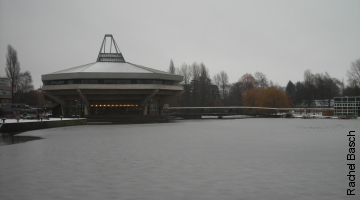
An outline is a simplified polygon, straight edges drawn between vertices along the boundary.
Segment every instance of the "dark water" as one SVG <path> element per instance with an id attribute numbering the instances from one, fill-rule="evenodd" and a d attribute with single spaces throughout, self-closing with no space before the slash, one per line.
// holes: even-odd
<path id="1" fill-rule="evenodd" d="M 15 144 L 24 143 L 30 141 L 43 139 L 43 138 L 31 136 L 8 136 L 0 135 L 0 146 Z"/>
<path id="2" fill-rule="evenodd" d="M 346 156 L 349 151 L 349 143 L 347 135 L 350 131 L 360 132 L 360 120 L 305 119 L 251 119 L 215 120 L 192 120 L 163 124 L 119 125 L 91 125 L 56 128 L 33 131 L 21 134 L 22 135 L 47 138 L 16 145 L 0 146 L 0 199 L 12 200 L 33 199 L 115 199 L 169 199 L 173 200 L 194 199 L 214 200 L 225 199 L 268 199 L 283 200 L 294 199 L 325 200 L 356 199 L 360 194 L 360 187 L 356 186 L 356 197 L 345 196 L 349 182 L 347 177 L 348 171 Z M 360 158 L 353 162 L 360 167 Z M 360 141 L 360 135 L 355 138 Z"/>

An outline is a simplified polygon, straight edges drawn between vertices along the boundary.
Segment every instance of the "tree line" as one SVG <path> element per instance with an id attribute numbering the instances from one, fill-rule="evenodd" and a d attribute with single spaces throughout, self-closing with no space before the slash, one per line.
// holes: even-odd
<path id="1" fill-rule="evenodd" d="M 18 59 L 17 51 L 9 44 L 7 48 L 6 63 L 6 69 L 5 67 L 6 77 L 11 78 L 11 89 L 12 103 L 24 103 L 30 105 L 38 105 L 40 96 L 38 92 L 34 90 L 33 82 L 31 74 L 29 71 L 22 72 L 21 70 L 20 63 Z"/>
<path id="2" fill-rule="evenodd" d="M 194 63 L 190 65 L 184 63 L 178 68 L 174 66 L 173 60 L 170 60 L 169 73 L 183 76 L 183 80 L 180 84 L 184 87 L 184 91 L 182 95 L 170 102 L 171 106 L 191 107 L 218 106 L 253 106 L 276 107 L 311 107 L 315 106 L 315 100 L 322 100 L 325 106 L 330 106 L 330 100 L 337 96 L 360 96 L 360 59 L 351 63 L 350 69 L 347 71 L 348 83 L 346 87 L 343 81 L 330 76 L 327 72 L 314 74 L 309 70 L 304 71 L 304 80 L 293 83 L 290 79 L 286 87 L 274 85 L 272 81 L 267 79 L 266 75 L 258 71 L 254 75 L 246 73 L 239 78 L 237 82 L 233 83 L 229 83 L 227 72 L 222 71 L 215 75 L 211 78 L 208 68 L 202 63 Z M 12 80 L 11 84 L 12 88 L 12 103 L 24 103 L 30 105 L 40 105 L 41 102 L 39 92 L 35 91 L 30 71 L 21 72 L 20 64 L 18 60 L 17 51 L 10 45 L 8 45 L 6 59 L 6 76 Z"/>
<path id="3" fill-rule="evenodd" d="M 170 60 L 169 73 L 180 75 L 184 77 L 183 81 L 179 84 L 185 88 L 183 94 L 170 102 L 170 106 L 189 107 L 234 106 L 276 107 L 312 107 L 316 106 L 329 107 L 331 99 L 338 96 L 360 96 L 360 58 L 352 63 L 350 68 L 347 72 L 348 84 L 346 87 L 343 81 L 330 76 L 327 72 L 314 74 L 309 70 L 304 71 L 304 80 L 293 83 L 290 79 L 286 87 L 274 85 L 272 81 L 267 79 L 266 74 L 257 71 L 254 75 L 246 73 L 239 78 L 237 82 L 233 83 L 229 82 L 227 73 L 223 70 L 211 78 L 208 69 L 203 62 L 199 64 L 195 62 L 188 66 L 185 62 L 178 68 L 174 66 L 173 60 Z M 316 100 L 322 100 L 317 102 L 323 105 L 315 105 Z"/>

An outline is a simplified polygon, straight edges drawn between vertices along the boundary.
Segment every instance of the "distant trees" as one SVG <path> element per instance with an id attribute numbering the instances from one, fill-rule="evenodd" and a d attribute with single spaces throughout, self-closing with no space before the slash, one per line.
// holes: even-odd
<path id="1" fill-rule="evenodd" d="M 20 73 L 19 78 L 17 89 L 17 91 L 15 95 L 15 102 L 20 103 L 25 103 L 29 101 L 32 101 L 28 99 L 32 96 L 29 93 L 29 92 L 34 90 L 34 87 L 32 83 L 33 82 L 32 79 L 31 75 L 29 71 L 25 71 L 27 72 Z"/>
<path id="2" fill-rule="evenodd" d="M 302 82 L 298 81 L 295 86 L 296 90 L 294 101 L 293 100 L 293 105 L 297 106 L 298 107 L 304 107 L 304 95 L 306 91 L 304 84 Z"/>
<path id="3" fill-rule="evenodd" d="M 195 62 L 189 66 L 184 63 L 179 69 L 175 69 L 178 75 L 184 76 L 184 80 L 182 84 L 184 88 L 184 93 L 177 100 L 172 102 L 172 105 L 187 106 L 219 106 L 224 105 L 220 101 L 220 94 L 218 86 L 214 85 L 210 78 L 209 72 L 206 66 L 202 63 L 199 64 Z"/>
<path id="4" fill-rule="evenodd" d="M 243 94 L 243 100 L 242 102 L 244 106 L 256 107 L 260 107 L 262 102 L 261 102 L 263 97 L 262 94 L 263 93 L 262 89 L 257 88 L 253 88 L 248 90 L 244 93 Z"/>
<path id="5" fill-rule="evenodd" d="M 360 86 L 360 59 L 359 59 L 355 61 L 351 64 L 350 70 L 347 71 L 348 82 L 350 85 L 354 85 L 354 84 L 358 86 Z"/>
<path id="6" fill-rule="evenodd" d="M 19 76 L 18 87 L 18 91 L 25 93 L 31 91 L 29 90 L 34 90 L 34 87 L 32 83 L 33 82 L 32 77 L 29 71 L 24 71 L 26 72 L 21 72 Z"/>
<path id="7" fill-rule="evenodd" d="M 303 93 L 303 97 L 304 103 L 306 107 L 314 107 L 315 93 L 315 77 L 311 72 L 309 69 L 304 72 L 304 83 L 303 81 L 304 88 L 306 92 Z"/>
<path id="8" fill-rule="evenodd" d="M 309 70 L 304 70 L 304 79 L 295 83 L 290 80 L 285 87 L 274 85 L 272 81 L 267 79 L 266 75 L 258 71 L 254 75 L 247 73 L 243 74 L 236 83 L 229 83 L 228 75 L 225 71 L 221 71 L 213 76 L 211 81 L 209 71 L 203 63 L 199 64 L 195 62 L 191 65 L 184 64 L 179 68 L 174 68 L 175 73 L 184 77 L 182 84 L 184 88 L 184 92 L 174 104 L 178 106 L 230 106 L 275 107 L 303 107 L 326 106 L 330 106 L 330 101 L 336 96 L 347 95 L 349 96 L 360 95 L 360 89 L 357 76 L 349 76 L 350 83 L 345 89 L 343 82 L 330 76 L 327 72 L 314 74 Z M 360 59 L 351 64 L 351 73 L 356 73 L 360 65 Z M 320 106 L 318 103 L 324 103 Z"/>
<path id="9" fill-rule="evenodd" d="M 349 85 L 344 89 L 343 96 L 359 96 L 360 94 L 360 90 L 359 86 L 358 86 L 354 84 L 350 85 Z"/>
<path id="10" fill-rule="evenodd" d="M 356 96 L 360 95 L 360 59 L 359 59 L 351 63 L 350 71 L 349 69 L 347 72 L 347 76 L 348 78 L 347 83 L 348 81 L 348 86 L 345 88 L 344 93 L 343 95 L 350 96 Z"/>
<path id="11" fill-rule="evenodd" d="M 338 96 L 340 96 L 340 91 L 341 83 L 338 79 L 330 77 L 330 76 L 326 71 L 325 74 L 317 74 L 315 75 L 316 99 L 323 100 L 325 100 L 323 102 L 327 101 L 328 108 L 329 106 L 330 108 L 330 101 L 333 97 Z M 324 106 L 326 105 L 322 105 L 320 106 Z"/>
<path id="12" fill-rule="evenodd" d="M 263 89 L 261 105 L 262 107 L 281 108 L 286 108 L 290 107 L 291 103 L 290 104 L 289 96 L 283 91 L 276 87 L 270 87 Z"/>
<path id="13" fill-rule="evenodd" d="M 296 96 L 296 87 L 289 79 L 289 81 L 287 85 L 285 90 L 289 96 L 291 103 L 292 104 L 294 104 Z"/>
<path id="14" fill-rule="evenodd" d="M 235 82 L 237 83 L 232 84 L 230 88 L 229 97 L 229 101 L 228 99 L 229 104 L 227 105 L 232 106 L 239 106 L 243 105 L 242 102 L 242 98 L 243 94 L 242 87 L 240 82 Z"/>
<path id="15" fill-rule="evenodd" d="M 259 87 L 261 88 L 265 88 L 269 86 L 268 79 L 267 81 L 266 75 L 260 72 L 256 72 L 254 75 Z"/>
<path id="16" fill-rule="evenodd" d="M 176 71 L 178 71 L 178 75 L 184 76 L 183 77 L 183 83 L 184 85 L 188 85 L 190 82 L 191 74 L 188 66 L 184 63 L 183 63 L 181 67 L 179 67 L 181 68 Z"/>
<path id="17" fill-rule="evenodd" d="M 250 89 L 254 88 L 258 86 L 258 83 L 256 79 L 250 74 L 247 73 L 245 74 L 240 78 L 238 82 L 240 83 L 240 85 L 242 92 L 244 92 Z"/>
<path id="18" fill-rule="evenodd" d="M 214 76 L 214 80 L 215 84 L 220 90 L 221 96 L 224 101 L 227 97 L 229 84 L 228 80 L 228 76 L 226 72 L 225 71 L 221 71 L 221 72 L 215 75 Z"/>
<path id="19" fill-rule="evenodd" d="M 12 96 L 12 103 L 23 103 L 29 100 L 29 96 L 28 95 L 30 91 L 34 90 L 34 87 L 32 83 L 32 79 L 31 75 L 29 71 L 21 72 L 20 63 L 19 63 L 16 50 L 10 45 L 8 45 L 8 51 L 6 57 L 6 67 L 5 71 L 8 78 L 11 78 Z"/>
<path id="20" fill-rule="evenodd" d="M 10 45 L 8 45 L 7 49 L 8 51 L 6 57 L 6 69 L 5 69 L 7 77 L 11 79 L 11 85 L 12 89 L 11 93 L 12 97 L 12 102 L 14 99 L 14 91 L 18 90 L 17 89 L 18 82 L 20 73 L 20 64 L 18 60 L 17 53 L 17 51 Z"/>
<path id="21" fill-rule="evenodd" d="M 300 107 L 312 107 L 316 106 L 315 104 L 315 100 L 323 100 L 318 102 L 323 104 L 318 106 L 330 106 L 330 101 L 336 96 L 341 96 L 341 89 L 342 85 L 341 81 L 337 79 L 330 76 L 327 72 L 323 73 L 312 74 L 310 70 L 306 70 L 304 73 L 304 81 L 302 82 L 298 81 L 295 86 L 290 80 L 287 85 L 286 90 L 291 99 L 291 103 L 295 106 Z"/>
<path id="22" fill-rule="evenodd" d="M 276 87 L 269 87 L 267 88 L 254 88 L 246 91 L 243 97 L 243 102 L 244 106 L 259 107 L 283 108 L 285 108 L 290 107 L 290 103 L 288 95 L 283 91 Z"/>

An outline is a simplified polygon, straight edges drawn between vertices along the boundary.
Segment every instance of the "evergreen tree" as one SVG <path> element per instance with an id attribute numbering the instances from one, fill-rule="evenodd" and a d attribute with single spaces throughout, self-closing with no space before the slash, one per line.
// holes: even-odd
<path id="1" fill-rule="evenodd" d="M 290 79 L 286 87 L 286 90 L 285 90 L 290 97 L 291 103 L 293 104 L 295 103 L 296 89 L 295 85 L 291 82 L 291 81 Z"/>
<path id="2" fill-rule="evenodd" d="M 172 59 L 171 58 L 169 69 L 169 73 L 171 74 L 175 74 L 175 69 L 174 64 Z"/>

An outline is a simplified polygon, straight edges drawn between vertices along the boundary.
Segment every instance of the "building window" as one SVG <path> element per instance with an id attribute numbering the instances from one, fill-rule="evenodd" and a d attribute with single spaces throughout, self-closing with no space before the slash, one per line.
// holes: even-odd
<path id="1" fill-rule="evenodd" d="M 71 80 L 59 80 L 47 81 L 43 81 L 44 85 L 55 85 L 74 84 L 149 84 L 168 85 L 175 85 L 175 82 L 173 81 L 156 80 L 150 79 L 102 79 L 73 79 Z"/>
<path id="2" fill-rule="evenodd" d="M 0 80 L 0 86 L 10 86 L 11 84 L 10 85 L 10 80 Z"/>
<path id="3" fill-rule="evenodd" d="M 0 89 L 0 95 L 11 95 L 11 94 L 10 90 Z"/>
<path id="4" fill-rule="evenodd" d="M 96 79 L 83 79 L 85 80 L 81 80 L 81 84 L 98 84 L 98 80 Z"/>

